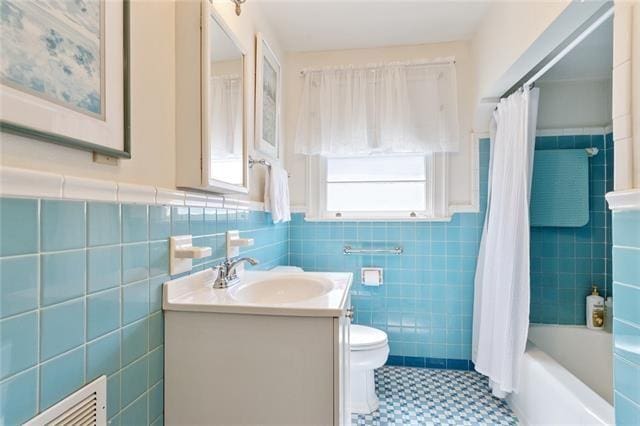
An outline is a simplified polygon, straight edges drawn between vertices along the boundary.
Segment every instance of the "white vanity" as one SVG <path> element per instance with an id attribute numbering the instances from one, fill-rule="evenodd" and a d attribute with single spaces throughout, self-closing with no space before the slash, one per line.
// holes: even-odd
<path id="1" fill-rule="evenodd" d="M 352 281 L 351 273 L 308 273 L 244 272 L 239 283 L 225 289 L 212 289 L 217 272 L 209 269 L 202 272 L 168 282 L 164 285 L 165 335 L 165 421 L 167 425 L 202 424 L 303 424 L 326 425 L 350 424 L 349 395 L 349 344 L 350 308 L 349 291 Z"/>

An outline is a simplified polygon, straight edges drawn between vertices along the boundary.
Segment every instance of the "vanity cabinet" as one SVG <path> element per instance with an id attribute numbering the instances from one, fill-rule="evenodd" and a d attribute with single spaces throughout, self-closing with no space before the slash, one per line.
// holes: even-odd
<path id="1" fill-rule="evenodd" d="M 236 424 L 307 425 L 350 425 L 349 394 L 350 315 L 348 291 L 350 276 L 345 295 L 333 311 L 301 308 L 289 311 L 274 307 L 225 305 L 225 297 L 212 301 L 211 292 L 217 291 L 209 288 L 202 292 L 190 291 L 182 297 L 168 303 L 167 287 L 179 288 L 165 283 L 165 421 L 167 425 L 203 424 L 216 425 Z"/>

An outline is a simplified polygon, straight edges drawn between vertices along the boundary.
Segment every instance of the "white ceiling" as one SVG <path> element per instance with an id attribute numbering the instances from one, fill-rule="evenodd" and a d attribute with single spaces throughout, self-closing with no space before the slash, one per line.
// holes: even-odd
<path id="1" fill-rule="evenodd" d="M 587 80 L 604 79 L 611 78 L 613 54 L 613 20 L 611 18 L 606 21 L 548 71 L 547 73 L 540 78 L 540 81 Z"/>
<path id="2" fill-rule="evenodd" d="M 489 6 L 489 1 L 396 0 L 263 0 L 254 3 L 253 7 L 260 7 L 283 47 L 286 51 L 311 51 L 377 47 L 397 45 L 408 45 L 470 39 Z M 245 7 L 252 7 L 248 1 Z"/>

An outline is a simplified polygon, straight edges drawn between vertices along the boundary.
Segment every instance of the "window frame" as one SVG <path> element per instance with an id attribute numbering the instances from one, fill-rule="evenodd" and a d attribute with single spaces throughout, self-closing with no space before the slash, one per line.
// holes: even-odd
<path id="1" fill-rule="evenodd" d="M 307 213 L 304 220 L 312 221 L 450 221 L 447 205 L 447 174 L 448 154 L 431 154 L 424 155 L 425 167 L 425 197 L 426 209 L 421 211 L 357 211 L 339 212 L 327 210 L 327 192 L 328 184 L 327 173 L 328 165 L 327 158 L 318 156 L 307 157 L 308 180 L 307 185 Z"/>

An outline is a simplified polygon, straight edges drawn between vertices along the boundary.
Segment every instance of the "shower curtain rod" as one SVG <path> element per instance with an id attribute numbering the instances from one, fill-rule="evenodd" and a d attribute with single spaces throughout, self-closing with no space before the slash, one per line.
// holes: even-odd
<path id="1" fill-rule="evenodd" d="M 593 15 L 578 28 L 566 39 L 536 65 L 523 77 L 503 94 L 500 98 L 506 98 L 520 89 L 526 86 L 533 84 L 558 62 L 579 44 L 606 20 L 613 15 L 614 8 L 613 1 L 607 1 L 604 5 L 599 8 Z"/>

